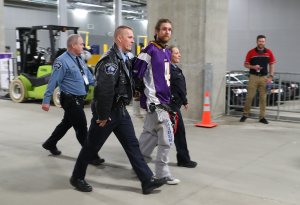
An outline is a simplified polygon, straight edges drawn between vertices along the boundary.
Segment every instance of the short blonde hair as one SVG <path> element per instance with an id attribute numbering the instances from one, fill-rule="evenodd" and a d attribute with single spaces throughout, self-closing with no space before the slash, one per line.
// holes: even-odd
<path id="1" fill-rule="evenodd" d="M 173 49 L 176 48 L 180 49 L 177 47 L 179 46 L 171 45 L 167 47 L 169 48 L 168 49 L 172 52 L 170 53 L 173 53 Z"/>
<path id="2" fill-rule="evenodd" d="M 119 35 L 124 31 L 122 30 L 128 29 L 133 31 L 133 29 L 131 27 L 123 25 L 122 25 L 120 26 L 119 26 L 115 29 L 114 34 L 114 40 L 116 40 L 118 35 Z"/>

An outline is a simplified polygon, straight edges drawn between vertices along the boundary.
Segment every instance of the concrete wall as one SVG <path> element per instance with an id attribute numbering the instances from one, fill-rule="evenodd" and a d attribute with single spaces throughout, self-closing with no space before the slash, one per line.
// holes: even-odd
<path id="1" fill-rule="evenodd" d="M 228 62 L 228 68 L 231 70 L 243 69 L 243 63 L 248 50 L 256 46 L 256 36 L 259 34 L 265 34 L 267 37 L 267 47 L 272 49 L 277 60 L 276 70 L 282 72 L 300 72 L 298 67 L 300 63 L 299 52 L 300 54 L 300 43 L 299 39 L 300 33 L 300 11 L 300 0 L 229 0 L 229 15 Z"/>
<path id="2" fill-rule="evenodd" d="M 181 66 L 187 81 L 188 97 L 190 109 L 187 113 L 183 112 L 186 117 L 200 120 L 203 106 L 203 86 L 203 71 L 206 63 L 212 63 L 214 68 L 213 73 L 212 87 L 210 92 L 211 100 L 211 106 L 212 116 L 215 117 L 224 113 L 225 97 L 224 78 L 227 62 L 227 24 L 228 0 L 191 0 L 187 1 L 177 0 L 150 0 L 148 3 L 149 24 L 148 22 L 148 36 L 153 36 L 155 24 L 159 18 L 169 18 L 173 23 L 173 38 L 171 43 L 179 46 L 182 56 Z"/>

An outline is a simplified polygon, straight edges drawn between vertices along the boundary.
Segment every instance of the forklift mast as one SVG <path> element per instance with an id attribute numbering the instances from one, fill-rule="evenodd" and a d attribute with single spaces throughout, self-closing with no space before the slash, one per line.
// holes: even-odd
<path id="1" fill-rule="evenodd" d="M 17 60 L 17 71 L 18 75 L 24 73 L 32 75 L 36 75 L 39 66 L 47 64 L 51 64 L 55 60 L 56 52 L 59 50 L 56 47 L 56 37 L 60 36 L 60 32 L 70 31 L 74 34 L 78 34 L 78 27 L 61 26 L 55 25 L 47 25 L 43 26 L 23 27 L 16 27 L 16 38 Z M 46 54 L 38 50 L 38 43 L 40 40 L 38 36 L 38 32 L 39 30 L 49 31 L 49 38 L 48 36 L 50 46 L 48 52 L 50 52 L 50 62 L 45 62 L 40 59 Z"/>

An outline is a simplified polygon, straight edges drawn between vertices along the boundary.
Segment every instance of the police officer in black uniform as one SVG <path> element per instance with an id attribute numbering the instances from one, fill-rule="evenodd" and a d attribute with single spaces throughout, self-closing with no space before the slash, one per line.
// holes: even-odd
<path id="1" fill-rule="evenodd" d="M 187 93 L 186 88 L 186 83 L 185 78 L 181 70 L 176 64 L 180 62 L 181 55 L 178 48 L 174 46 L 170 46 L 169 48 L 171 51 L 171 81 L 170 79 L 171 89 L 172 100 L 170 106 L 174 112 L 177 112 L 178 116 L 178 124 L 176 132 L 174 136 L 174 140 L 177 152 L 177 165 L 181 167 L 193 168 L 197 166 L 196 162 L 191 160 L 187 146 L 185 128 L 180 109 L 183 105 L 186 110 L 188 109 L 188 101 L 186 97 Z"/>
<path id="2" fill-rule="evenodd" d="M 126 105 L 130 104 L 133 94 L 133 88 L 131 63 L 127 59 L 126 52 L 130 51 L 134 40 L 133 32 L 131 28 L 126 26 L 120 26 L 115 30 L 114 37 L 114 45 L 97 64 L 95 72 L 96 76 L 94 95 L 94 99 L 92 105 L 92 118 L 87 141 L 80 152 L 74 168 L 70 182 L 78 191 L 88 192 L 92 191 L 92 187 L 84 180 L 89 159 L 100 150 L 107 139 L 113 131 L 123 147 L 128 157 L 133 168 L 141 182 L 143 194 L 148 194 L 165 183 L 164 179 L 155 179 L 152 172 L 145 162 L 140 150 L 131 119 L 126 109 Z"/>

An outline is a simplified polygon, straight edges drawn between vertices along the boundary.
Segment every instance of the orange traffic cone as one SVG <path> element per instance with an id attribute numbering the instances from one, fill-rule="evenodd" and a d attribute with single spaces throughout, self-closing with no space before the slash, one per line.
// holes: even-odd
<path id="1" fill-rule="evenodd" d="M 211 128 L 216 126 L 219 124 L 211 122 L 210 109 L 209 97 L 209 93 L 207 90 L 205 93 L 205 97 L 204 101 L 202 117 L 202 122 L 196 123 L 195 122 L 195 126 L 200 127 L 204 127 Z"/>

